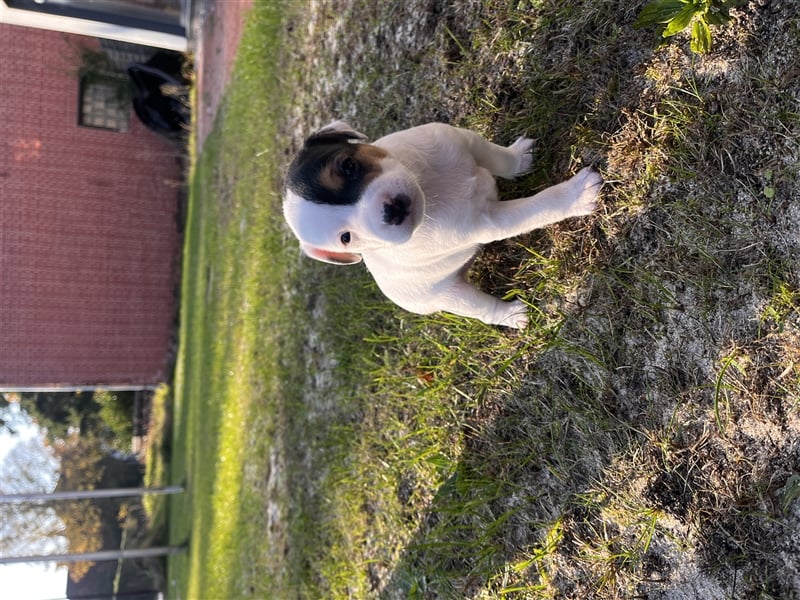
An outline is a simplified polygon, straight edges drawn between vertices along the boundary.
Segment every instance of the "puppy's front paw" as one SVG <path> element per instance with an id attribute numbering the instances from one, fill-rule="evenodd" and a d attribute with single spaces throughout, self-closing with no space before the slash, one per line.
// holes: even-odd
<path id="1" fill-rule="evenodd" d="M 603 180 L 601 176 L 597 171 L 590 167 L 586 167 L 577 173 L 570 181 L 574 191 L 573 201 L 571 202 L 570 209 L 571 216 L 576 216 L 587 215 L 594 211 L 597 205 L 597 201 L 600 190 L 603 184 Z"/>
<path id="2" fill-rule="evenodd" d="M 499 325 L 517 329 L 525 329 L 529 323 L 528 308 L 521 300 L 514 300 L 509 302 L 500 302 L 504 314 L 497 320 Z"/>
<path id="3" fill-rule="evenodd" d="M 529 138 L 521 137 L 508 147 L 514 155 L 516 159 L 515 171 L 510 176 L 515 177 L 529 172 L 532 166 L 532 148 L 535 141 Z"/>

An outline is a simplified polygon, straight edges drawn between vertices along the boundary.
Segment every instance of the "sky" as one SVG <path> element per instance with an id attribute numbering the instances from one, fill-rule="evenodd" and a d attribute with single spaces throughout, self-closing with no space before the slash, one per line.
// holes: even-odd
<path id="1" fill-rule="evenodd" d="M 67 569 L 55 569 L 52 564 L 47 563 L 31 564 L 0 565 L 0 590 L 2 590 L 2 597 L 15 600 L 51 600 L 65 597 L 67 577 Z M 3 461 L 11 449 L 19 442 L 34 438 L 42 440 L 44 436 L 40 429 L 15 408 L 16 404 L 12 403 L 11 408 L 11 415 L 13 419 L 13 427 L 18 435 L 12 435 L 4 430 L 0 431 L 0 481 L 2 481 Z M 0 546 L 0 556 L 4 555 L 3 550 Z"/>
<path id="2" fill-rule="evenodd" d="M 65 598 L 67 575 L 66 569 L 47 568 L 42 565 L 16 564 L 14 565 L 0 565 L 0 587 L 3 591 L 3 597 L 12 600 L 48 600 Z"/>

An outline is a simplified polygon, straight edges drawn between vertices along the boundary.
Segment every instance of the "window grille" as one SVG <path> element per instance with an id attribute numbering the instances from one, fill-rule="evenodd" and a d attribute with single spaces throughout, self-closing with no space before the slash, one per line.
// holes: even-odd
<path id="1" fill-rule="evenodd" d="M 112 76 L 102 77 L 95 76 L 86 76 L 81 79 L 80 92 L 80 105 L 79 124 L 83 126 L 92 127 L 122 132 L 128 132 L 130 123 L 130 107 L 129 96 L 126 92 L 127 80 Z"/>

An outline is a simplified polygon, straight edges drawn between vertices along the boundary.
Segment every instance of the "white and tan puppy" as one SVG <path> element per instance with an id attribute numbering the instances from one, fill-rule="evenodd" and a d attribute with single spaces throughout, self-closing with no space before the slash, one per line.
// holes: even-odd
<path id="1" fill-rule="evenodd" d="M 480 291 L 464 280 L 465 273 L 482 244 L 522 234 L 570 217 L 589 214 L 595 207 L 602 180 L 597 172 L 587 167 L 570 179 L 527 198 L 499 202 L 495 177 L 512 178 L 531 169 L 531 139 L 521 138 L 508 147 L 498 146 L 469 131 L 436 122 L 393 133 L 368 144 L 365 136 L 338 120 L 310 136 L 288 169 L 283 214 L 306 254 L 316 259 L 337 264 L 353 264 L 363 260 L 383 293 L 402 308 L 420 314 L 444 311 L 479 319 L 486 323 L 524 329 L 528 322 L 526 305 L 520 300 L 506 302 Z"/>

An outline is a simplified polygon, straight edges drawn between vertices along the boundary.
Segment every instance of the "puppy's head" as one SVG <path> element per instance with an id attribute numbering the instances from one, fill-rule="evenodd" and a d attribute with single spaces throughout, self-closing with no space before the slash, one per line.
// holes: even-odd
<path id="1" fill-rule="evenodd" d="M 414 176 L 384 149 L 364 142 L 366 137 L 343 122 L 337 121 L 310 136 L 289 167 L 283 206 L 286 220 L 308 255 L 322 261 L 343 264 L 360 262 L 362 251 L 406 243 L 423 220 L 425 199 Z"/>

